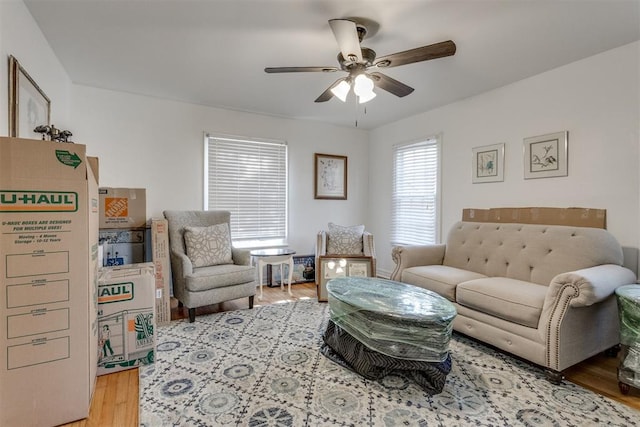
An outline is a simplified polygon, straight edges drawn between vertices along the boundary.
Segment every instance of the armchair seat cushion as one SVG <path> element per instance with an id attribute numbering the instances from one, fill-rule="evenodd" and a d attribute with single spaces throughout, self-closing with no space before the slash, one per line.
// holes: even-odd
<path id="1" fill-rule="evenodd" d="M 196 292 L 225 287 L 255 281 L 255 268 L 250 266 L 231 264 L 222 264 L 222 265 L 194 268 L 193 273 L 185 277 L 186 287 L 188 291 Z"/>
<path id="2" fill-rule="evenodd" d="M 430 265 L 426 266 L 418 266 L 405 269 L 402 273 L 401 282 L 410 283 L 433 291 L 437 293 L 451 301 L 456 301 L 456 286 L 460 283 L 478 279 L 482 279 L 488 277 L 482 274 L 444 265 Z"/>
<path id="3" fill-rule="evenodd" d="M 465 282 L 458 285 L 456 293 L 456 303 L 487 314 L 528 327 L 537 328 L 548 287 L 546 286 L 504 277 L 492 277 L 490 278 L 478 279 Z"/>

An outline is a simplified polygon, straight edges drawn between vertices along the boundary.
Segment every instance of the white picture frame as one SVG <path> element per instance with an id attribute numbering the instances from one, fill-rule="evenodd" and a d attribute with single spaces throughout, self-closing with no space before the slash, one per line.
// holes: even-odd
<path id="1" fill-rule="evenodd" d="M 524 179 L 530 179 L 568 176 L 568 131 L 563 131 L 527 138 L 524 139 Z"/>
<path id="2" fill-rule="evenodd" d="M 490 145 L 472 148 L 472 183 L 476 183 L 499 182 L 504 181 L 504 161 L 505 143 Z"/>

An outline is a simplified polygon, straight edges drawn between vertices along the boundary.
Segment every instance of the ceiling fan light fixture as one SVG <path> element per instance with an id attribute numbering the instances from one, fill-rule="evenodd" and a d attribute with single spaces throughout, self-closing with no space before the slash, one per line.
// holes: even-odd
<path id="1" fill-rule="evenodd" d="M 373 80 L 363 73 L 355 77 L 354 82 L 354 93 L 359 97 L 359 103 L 364 103 L 370 101 L 377 95 L 373 92 L 374 84 Z"/>
<path id="2" fill-rule="evenodd" d="M 331 91 L 333 94 L 335 96 L 343 102 L 346 102 L 346 99 L 349 92 L 351 88 L 350 84 L 345 80 L 342 80 L 339 84 L 332 88 Z"/>
<path id="3" fill-rule="evenodd" d="M 367 76 L 363 73 L 356 76 L 354 82 L 354 91 L 356 95 L 361 96 L 365 94 L 373 91 L 374 86 L 374 82 Z"/>
<path id="4" fill-rule="evenodd" d="M 367 102 L 371 100 L 376 97 L 376 93 L 372 91 L 371 92 L 363 94 L 358 96 L 359 103 L 362 104 Z"/>

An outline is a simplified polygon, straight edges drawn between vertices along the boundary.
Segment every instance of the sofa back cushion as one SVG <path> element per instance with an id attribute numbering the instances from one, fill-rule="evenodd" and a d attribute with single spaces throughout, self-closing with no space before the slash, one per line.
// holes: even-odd
<path id="1" fill-rule="evenodd" d="M 488 276 L 501 276 L 546 285 L 558 274 L 603 264 L 612 264 L 621 265 L 623 261 L 622 248 L 614 237 L 604 229 L 582 227 L 520 224 L 458 222 L 451 229 L 448 236 L 443 264 L 450 266 L 473 271 Z"/>

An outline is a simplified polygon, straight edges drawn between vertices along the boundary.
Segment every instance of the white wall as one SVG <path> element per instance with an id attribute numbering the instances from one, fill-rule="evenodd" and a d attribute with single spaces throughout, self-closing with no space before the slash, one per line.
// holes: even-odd
<path id="1" fill-rule="evenodd" d="M 69 94 L 71 85 L 71 81 L 55 55 L 26 7 L 22 1 L 0 1 L 0 135 L 8 135 L 8 78 L 7 74 L 8 66 L 8 55 L 13 55 L 51 101 L 51 123 L 61 129 L 69 129 L 72 125 L 69 108 L 70 102 Z"/>
<path id="2" fill-rule="evenodd" d="M 345 128 L 205 107 L 73 85 L 23 2 L 18 0 L 0 1 L 0 57 L 5 71 L 8 55 L 14 55 L 51 100 L 51 122 L 59 128 L 72 130 L 74 142 L 87 145 L 87 153 L 100 158 L 100 182 L 102 186 L 147 188 L 147 212 L 149 217 L 161 217 L 163 209 L 201 209 L 203 205 L 203 132 L 217 132 L 241 136 L 285 140 L 289 146 L 289 222 L 290 246 L 300 254 L 313 254 L 316 230 L 326 228 L 327 222 L 332 221 L 346 225 L 366 222 L 368 199 L 368 132 L 353 128 Z M 313 156 L 316 152 L 348 156 L 348 201 L 313 200 Z M 0 135 L 8 135 L 8 81 L 6 72 L 0 72 L 0 112 Z"/>
<path id="3" fill-rule="evenodd" d="M 442 133 L 443 137 L 442 177 L 442 241 L 452 224 L 460 219 L 462 208 L 478 208 L 524 206 L 585 207 L 607 209 L 607 227 L 623 246 L 639 248 L 639 179 L 638 168 L 639 148 L 640 92 L 639 85 L 640 43 L 636 42 L 559 68 L 493 91 L 408 118 L 372 131 L 370 139 L 370 205 L 369 228 L 375 234 L 379 273 L 388 274 L 394 267 L 390 254 L 389 234 L 391 189 L 391 150 L 393 144 Z M 569 130 L 568 177 L 523 180 L 523 138 L 555 132 Z M 505 175 L 502 183 L 471 184 L 471 148 L 505 142 Z"/>
<path id="4" fill-rule="evenodd" d="M 203 209 L 203 196 L 204 132 L 218 133 L 287 141 L 289 149 L 289 246 L 301 254 L 314 254 L 315 233 L 332 221 L 346 225 L 365 222 L 368 203 L 368 132 L 353 128 L 345 128 L 200 106 L 75 85 L 73 91 L 74 141 L 88 145 L 87 152 L 100 158 L 100 186 L 147 188 L 147 217 L 161 217 L 164 209 Z M 314 156 L 316 152 L 348 156 L 348 201 L 317 200 L 313 198 L 313 176 Z"/>
<path id="5" fill-rule="evenodd" d="M 202 207 L 203 131 L 286 140 L 290 148 L 290 245 L 300 253 L 313 253 L 314 233 L 331 221 L 347 224 L 364 223 L 376 236 L 379 272 L 386 274 L 394 267 L 390 257 L 389 232 L 391 168 L 391 148 L 392 144 L 443 133 L 443 185 L 442 226 L 444 236 L 466 207 L 525 206 L 581 206 L 607 209 L 609 229 L 625 247 L 639 248 L 640 112 L 640 43 L 636 42 L 496 90 L 397 122 L 368 133 L 364 131 L 191 105 L 73 85 L 24 5 L 17 1 L 0 1 L 0 54 L 6 66 L 6 56 L 12 53 L 52 100 L 52 124 L 74 132 L 73 140 L 87 145 L 89 154 L 101 157 L 101 186 L 146 187 L 148 198 L 148 216 L 160 216 L 163 209 L 198 209 Z M 563 130 L 569 130 L 569 177 L 523 180 L 522 138 Z M 313 200 L 313 152 L 347 155 L 349 159 L 349 199 L 345 201 Z M 471 148 L 501 142 L 506 144 L 505 181 L 500 183 L 471 184 Z M 0 117 L 7 117 L 7 72 L 0 74 Z M 7 119 L 0 121 L 0 135 L 8 134 Z"/>

